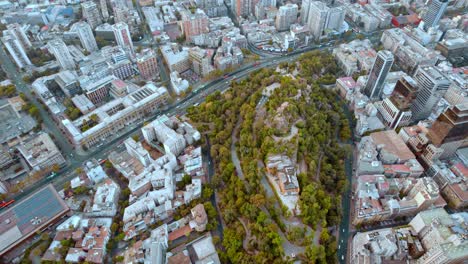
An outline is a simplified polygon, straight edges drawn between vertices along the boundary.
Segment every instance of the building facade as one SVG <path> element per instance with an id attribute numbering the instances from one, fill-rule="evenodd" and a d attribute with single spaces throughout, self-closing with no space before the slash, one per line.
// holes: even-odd
<path id="1" fill-rule="evenodd" d="M 439 22 L 443 15 L 448 5 L 448 0 L 433 0 L 429 6 L 429 7 L 426 13 L 423 18 L 424 23 L 424 27 L 426 30 L 432 27 L 434 27 L 438 26 Z"/>
<path id="2" fill-rule="evenodd" d="M 411 107 L 411 110 L 413 114 L 413 121 L 418 121 L 427 118 L 430 114 L 433 108 L 444 94 L 447 90 L 450 84 L 449 80 L 436 68 L 431 66 L 429 67 L 419 67 L 414 76 L 414 77 L 419 87 L 418 95 L 417 96 Z"/>
<path id="3" fill-rule="evenodd" d="M 83 18 L 87 21 L 91 28 L 94 29 L 99 25 L 103 23 L 102 22 L 97 5 L 97 4 L 92 1 L 88 1 L 81 4 Z"/>
<path id="4" fill-rule="evenodd" d="M 48 42 L 48 48 L 50 52 L 54 55 L 56 59 L 59 63 L 62 68 L 63 69 L 68 70 L 72 70 L 75 68 L 75 64 L 70 52 L 66 44 L 60 39 L 56 38 Z"/>
<path id="5" fill-rule="evenodd" d="M 119 46 L 131 54 L 134 54 L 134 49 L 132 40 L 128 25 L 124 22 L 120 22 L 113 25 L 113 30 L 116 42 L 118 46 Z"/>
<path id="6" fill-rule="evenodd" d="M 156 54 L 152 49 L 144 49 L 141 53 L 137 54 L 137 58 L 136 60 L 137 66 L 141 76 L 145 79 L 148 80 L 155 79 L 159 73 L 157 61 Z"/>
<path id="7" fill-rule="evenodd" d="M 82 47 L 88 51 L 89 52 L 93 52 L 98 50 L 98 47 L 91 28 L 88 23 L 84 22 L 85 21 L 81 21 L 74 24 L 77 33 L 81 43 Z"/>
<path id="8" fill-rule="evenodd" d="M 275 23 L 276 25 L 276 29 L 279 31 L 285 31 L 290 29 L 291 24 L 295 23 L 297 20 L 298 10 L 298 6 L 295 4 L 287 3 L 289 4 L 284 5 L 279 8 Z"/>
<path id="9" fill-rule="evenodd" d="M 368 78 L 368 80 L 364 89 L 364 94 L 366 94 L 371 100 L 375 100 L 380 99 L 383 91 L 383 87 L 385 79 L 393 64 L 394 59 L 393 55 L 390 51 L 382 50 L 377 53 L 377 56 Z"/>

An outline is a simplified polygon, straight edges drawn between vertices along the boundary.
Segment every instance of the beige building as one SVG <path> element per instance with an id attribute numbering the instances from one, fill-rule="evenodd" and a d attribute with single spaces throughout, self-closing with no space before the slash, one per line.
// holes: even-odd
<path id="1" fill-rule="evenodd" d="M 76 146 L 81 146 L 87 148 L 105 143 L 107 139 L 117 134 L 121 131 L 138 122 L 142 122 L 144 118 L 156 112 L 162 105 L 166 104 L 169 95 L 165 87 L 157 87 L 152 83 L 147 83 L 146 85 L 122 98 L 118 98 L 73 121 L 66 119 L 61 121 L 65 128 L 66 134 L 71 141 Z"/>
<path id="2" fill-rule="evenodd" d="M 160 47 L 161 52 L 165 62 L 170 71 L 170 72 L 177 71 L 179 74 L 190 69 L 190 64 L 188 48 L 179 46 L 175 43 L 168 45 L 164 45 Z"/>
<path id="3" fill-rule="evenodd" d="M 468 259 L 468 240 L 466 237 L 466 231 L 468 227 L 467 220 L 468 216 L 467 212 L 449 215 L 443 208 L 424 211 L 415 216 L 409 224 L 418 235 L 426 251 L 416 262 L 418 264 L 426 264 L 435 263 L 439 264 L 462 263 Z"/>
<path id="4" fill-rule="evenodd" d="M 24 142 L 18 147 L 18 151 L 22 154 L 29 166 L 35 170 L 39 170 L 43 169 L 48 168 L 56 164 L 60 166 L 64 165 L 66 161 L 50 137 L 47 133 L 42 133 L 38 135 L 31 137 L 28 141 Z"/>

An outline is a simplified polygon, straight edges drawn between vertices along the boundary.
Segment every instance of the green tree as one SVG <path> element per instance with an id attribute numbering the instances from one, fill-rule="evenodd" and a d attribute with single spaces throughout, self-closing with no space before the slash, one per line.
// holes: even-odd
<path id="1" fill-rule="evenodd" d="M 204 186 L 202 190 L 202 196 L 203 200 L 207 201 L 208 200 L 210 199 L 214 192 L 212 188 L 207 186 Z"/>

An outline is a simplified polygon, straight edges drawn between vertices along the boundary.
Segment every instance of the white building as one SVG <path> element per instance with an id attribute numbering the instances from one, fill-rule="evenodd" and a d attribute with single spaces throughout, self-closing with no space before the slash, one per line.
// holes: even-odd
<path id="1" fill-rule="evenodd" d="M 84 22 L 85 21 L 81 21 L 76 23 L 72 26 L 72 29 L 76 31 L 80 40 L 82 47 L 88 51 L 88 52 L 92 52 L 98 50 L 98 47 L 91 28 L 88 23 Z"/>
<path id="2" fill-rule="evenodd" d="M 32 63 L 28 57 L 25 49 L 18 38 L 17 38 L 13 35 L 4 33 L 4 35 L 1 39 L 6 48 L 18 67 L 23 68 L 28 65 L 32 65 Z"/>
<path id="3" fill-rule="evenodd" d="M 160 47 L 161 52 L 164 59 L 170 72 L 177 71 L 179 74 L 190 69 L 189 48 L 180 46 L 174 43 L 168 45 L 164 45 Z"/>
<path id="4" fill-rule="evenodd" d="M 24 29 L 23 26 L 17 23 L 7 24 L 7 30 L 8 35 L 14 36 L 15 38 L 19 40 L 24 49 L 26 50 L 32 47 L 32 45 L 27 35 L 26 34 Z"/>
<path id="5" fill-rule="evenodd" d="M 317 39 L 329 31 L 339 31 L 343 24 L 345 16 L 345 10 L 341 7 L 337 7 L 329 8 L 326 3 L 317 1 L 308 2 L 307 1 L 303 4 L 304 12 L 300 13 L 304 16 L 300 19 L 304 22 L 303 23 L 308 25 L 311 32 L 313 36 Z M 308 10 L 308 16 L 305 15 L 305 10 Z M 310 5 L 307 7 L 304 6 L 306 4 Z M 307 21 L 304 20 L 307 19 Z"/>
<path id="6" fill-rule="evenodd" d="M 449 263 L 461 263 L 468 258 L 468 241 L 466 238 L 466 231 L 468 227 L 468 213 L 464 212 L 450 215 L 442 208 L 440 208 L 421 212 L 416 216 L 413 219 L 409 224 L 419 236 L 426 251 L 415 263 L 421 264 L 438 263 L 442 264 Z"/>
<path id="7" fill-rule="evenodd" d="M 132 40 L 128 25 L 124 22 L 120 22 L 113 25 L 113 30 L 116 42 L 119 46 L 131 54 L 134 54 L 134 49 Z"/>
<path id="8" fill-rule="evenodd" d="M 200 133 L 196 130 L 189 124 L 185 122 L 183 123 L 174 117 L 170 118 L 164 115 L 142 128 L 142 132 L 144 137 L 146 141 L 150 144 L 155 140 L 157 140 L 163 144 L 166 153 L 171 153 L 175 155 L 179 155 L 188 144 L 190 145 L 199 140 L 200 140 Z"/>
<path id="9" fill-rule="evenodd" d="M 66 130 L 66 133 L 75 146 L 79 146 L 90 147 L 105 143 L 106 139 L 116 135 L 120 131 L 137 122 L 142 122 L 145 117 L 153 113 L 166 103 L 169 96 L 166 87 L 156 87 L 153 83 L 149 83 L 141 88 L 121 98 L 118 98 L 73 121 L 66 119 L 61 121 Z M 91 116 L 97 116 L 97 121 L 92 121 Z"/>
<path id="10" fill-rule="evenodd" d="M 171 85 L 172 88 L 177 95 L 179 95 L 183 92 L 187 90 L 189 87 L 189 83 L 187 80 L 183 79 L 180 77 L 178 72 L 177 71 L 173 71 L 170 75 Z"/>
<path id="11" fill-rule="evenodd" d="M 50 137 L 47 133 L 43 133 L 31 138 L 27 141 L 22 143 L 18 148 L 18 150 L 25 159 L 29 166 L 35 170 L 50 169 L 52 165 L 57 165 L 61 166 L 65 165 L 66 161 Z"/>
<path id="12" fill-rule="evenodd" d="M 95 193 L 91 210 L 87 215 L 90 216 L 108 217 L 112 217 L 116 214 L 117 210 L 119 196 L 120 190 L 119 186 L 113 181 L 109 179 L 102 184 L 98 186 Z"/>
<path id="13" fill-rule="evenodd" d="M 48 42 L 48 47 L 49 51 L 53 54 L 63 69 L 68 70 L 72 70 L 75 68 L 75 64 L 73 60 L 73 58 L 66 44 L 60 39 L 56 38 Z"/>
<path id="14" fill-rule="evenodd" d="M 86 1 L 88 2 L 81 3 L 82 13 L 83 18 L 88 22 L 92 29 L 95 29 L 98 25 L 102 24 L 102 22 L 97 5 L 97 4 L 92 1 Z"/>
<path id="15" fill-rule="evenodd" d="M 289 30 L 290 26 L 297 21 L 298 8 L 299 7 L 295 4 L 287 3 L 289 4 L 284 5 L 279 8 L 278 13 L 276 19 L 276 27 L 278 31 L 284 31 Z"/>

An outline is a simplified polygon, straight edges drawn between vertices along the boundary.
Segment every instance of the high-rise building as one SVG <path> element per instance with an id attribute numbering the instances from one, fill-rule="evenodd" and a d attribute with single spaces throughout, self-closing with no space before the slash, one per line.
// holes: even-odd
<path id="1" fill-rule="evenodd" d="M 381 120 L 386 126 L 390 128 L 394 128 L 402 126 L 406 126 L 410 123 L 412 114 L 410 108 L 412 101 L 416 98 L 417 92 L 417 84 L 410 76 L 406 76 L 398 81 L 391 96 L 387 98 L 380 102 L 376 102 L 376 106 L 379 112 L 379 116 Z"/>
<path id="2" fill-rule="evenodd" d="M 325 3 L 316 1 L 314 1 L 310 3 L 307 25 L 308 23 L 310 31 L 315 38 L 315 39 L 319 39 L 323 34 L 324 30 L 328 24 L 327 19 L 328 21 L 328 15 L 329 9 Z"/>
<path id="3" fill-rule="evenodd" d="M 98 25 L 102 24 L 102 22 L 97 5 L 92 1 L 88 1 L 81 4 L 83 17 L 88 23 L 91 27 L 93 29 L 95 29 Z"/>
<path id="4" fill-rule="evenodd" d="M 303 1 L 301 9 L 301 21 L 304 25 L 308 25 L 311 32 L 314 36 L 316 40 L 324 34 L 327 29 L 332 30 L 338 30 L 342 27 L 344 20 L 345 16 L 345 12 L 344 8 L 339 6 L 337 7 L 329 8 L 325 2 L 321 1 L 313 1 L 307 0 Z"/>
<path id="5" fill-rule="evenodd" d="M 310 5 L 312 1 L 310 0 L 303 0 L 301 6 L 300 14 L 301 20 L 302 25 L 306 25 L 308 22 L 309 13 L 310 9 Z"/>
<path id="6" fill-rule="evenodd" d="M 25 49 L 21 43 L 21 42 L 15 35 L 8 33 L 4 32 L 4 36 L 1 39 L 6 48 L 18 67 L 23 68 L 28 65 L 33 65 L 28 57 Z"/>
<path id="7" fill-rule="evenodd" d="M 468 102 L 463 104 L 460 104 L 448 109 L 438 117 L 430 129 L 427 136 L 434 145 L 443 149 L 444 151 L 441 157 L 444 158 L 454 154 L 457 149 L 461 146 L 467 138 L 468 124 Z"/>
<path id="8" fill-rule="evenodd" d="M 424 27 L 426 30 L 429 28 L 438 26 L 439 22 L 443 15 L 448 5 L 448 0 L 432 0 L 431 4 L 430 4 L 426 14 L 424 15 L 423 19 L 424 23 Z"/>
<path id="9" fill-rule="evenodd" d="M 182 17 L 183 29 L 186 39 L 190 41 L 192 37 L 203 34 L 209 32 L 208 23 L 208 17 L 204 12 L 203 10 L 199 9 L 197 9 L 194 14 L 188 11 L 182 13 Z"/>
<path id="10" fill-rule="evenodd" d="M 60 39 L 56 38 L 48 42 L 48 47 L 49 51 L 53 54 L 63 69 L 71 70 L 75 68 L 75 64 L 72 57 L 70 52 L 66 44 Z"/>
<path id="11" fill-rule="evenodd" d="M 434 107 L 447 90 L 451 82 L 436 68 L 432 66 L 418 68 L 414 76 L 419 88 L 418 94 L 416 98 L 411 107 L 411 110 L 413 114 L 412 121 L 419 121 L 428 117 L 429 117 L 433 107 Z"/>
<path id="12" fill-rule="evenodd" d="M 373 66 L 368 77 L 366 85 L 364 89 L 364 93 L 372 100 L 380 99 L 383 91 L 383 86 L 385 79 L 393 64 L 394 59 L 393 54 L 389 51 L 383 50 L 378 52 Z"/>
<path id="13" fill-rule="evenodd" d="M 84 22 L 85 21 L 76 22 L 73 26 L 75 29 L 79 37 L 82 47 L 88 51 L 88 52 L 92 52 L 98 50 L 98 47 L 91 28 L 88 23 Z"/>
<path id="14" fill-rule="evenodd" d="M 345 15 L 345 11 L 343 7 L 341 6 L 337 6 L 339 7 L 334 7 L 329 9 L 329 11 L 327 21 L 326 29 L 329 29 L 338 31 L 342 26 L 344 21 Z"/>
<path id="15" fill-rule="evenodd" d="M 7 30 L 9 34 L 16 37 L 23 47 L 26 50 L 32 47 L 32 45 L 25 32 L 23 28 L 20 24 L 16 23 L 11 24 L 7 25 Z"/>
<path id="16" fill-rule="evenodd" d="M 123 22 L 120 22 L 113 25 L 114 37 L 115 35 L 116 42 L 119 46 L 131 54 L 134 54 L 133 42 L 132 41 L 129 29 L 127 24 Z"/>
<path id="17" fill-rule="evenodd" d="M 297 21 L 298 7 L 296 4 L 287 3 L 289 4 L 284 5 L 279 8 L 278 13 L 276 19 L 276 29 L 279 31 L 285 31 L 290 29 L 291 24 L 295 23 Z"/>
<path id="18" fill-rule="evenodd" d="M 158 66 L 157 62 L 156 53 L 151 49 L 147 48 L 147 49 L 142 50 L 142 52 L 138 54 L 137 55 L 136 61 L 138 69 L 142 78 L 147 79 L 147 80 L 154 79 L 157 77 L 158 73 Z"/>
<path id="19" fill-rule="evenodd" d="M 254 9 L 252 8 L 256 5 L 252 3 L 254 2 L 258 2 L 259 1 L 251 0 L 231 0 L 231 6 L 234 13 L 237 17 L 246 17 L 254 13 Z"/>
<path id="20" fill-rule="evenodd" d="M 107 4 L 107 0 L 100 0 L 101 13 L 103 18 L 106 19 L 110 18 L 109 17 L 108 9 Z"/>

